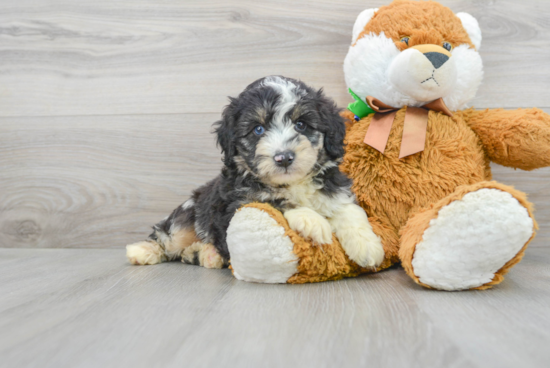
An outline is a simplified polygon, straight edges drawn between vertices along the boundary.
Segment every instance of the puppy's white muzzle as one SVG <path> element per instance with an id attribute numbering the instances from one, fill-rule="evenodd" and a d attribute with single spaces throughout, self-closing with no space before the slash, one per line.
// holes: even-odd
<path id="1" fill-rule="evenodd" d="M 417 45 L 409 48 L 400 53 L 392 62 L 388 70 L 388 79 L 399 92 L 421 102 L 429 102 L 445 96 L 454 88 L 457 78 L 457 68 L 450 52 L 442 47 L 435 45 Z"/>

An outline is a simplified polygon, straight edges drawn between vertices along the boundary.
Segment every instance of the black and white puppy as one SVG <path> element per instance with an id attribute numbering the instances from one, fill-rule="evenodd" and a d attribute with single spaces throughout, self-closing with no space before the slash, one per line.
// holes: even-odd
<path id="1" fill-rule="evenodd" d="M 222 172 L 218 177 L 196 190 L 190 198 L 155 226 L 148 240 L 127 246 L 127 256 L 132 264 L 155 264 L 163 261 L 179 259 L 186 263 L 212 268 L 221 268 L 228 265 L 230 256 L 226 242 L 226 232 L 235 211 L 245 204 L 253 202 L 269 203 L 283 213 L 291 228 L 319 245 L 330 243 L 334 232 L 350 258 L 362 266 L 375 267 L 383 261 L 384 253 L 380 239 L 374 234 L 363 209 L 355 204 L 355 198 L 350 189 L 352 183 L 338 168 L 344 153 L 345 125 L 334 102 L 325 96 L 321 90 L 317 91 L 297 80 L 278 76 L 269 76 L 256 81 L 250 85 L 224 109 L 222 119 L 214 124 L 218 142 L 224 155 Z"/>

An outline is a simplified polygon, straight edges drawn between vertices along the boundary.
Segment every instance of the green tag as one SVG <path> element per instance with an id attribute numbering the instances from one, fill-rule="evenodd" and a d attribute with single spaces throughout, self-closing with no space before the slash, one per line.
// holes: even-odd
<path id="1" fill-rule="evenodd" d="M 356 101 L 348 105 L 348 109 L 359 119 L 361 119 L 366 116 L 375 112 L 369 105 L 358 96 L 350 89 L 347 90 L 350 94 Z"/>

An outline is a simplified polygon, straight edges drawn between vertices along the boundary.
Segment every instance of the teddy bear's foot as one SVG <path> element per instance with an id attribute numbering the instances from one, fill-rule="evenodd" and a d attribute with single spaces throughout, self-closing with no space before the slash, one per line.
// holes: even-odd
<path id="1" fill-rule="evenodd" d="M 231 257 L 230 261 L 234 276 L 239 280 L 268 283 L 286 283 L 289 278 L 297 272 L 298 258 L 293 252 L 294 243 L 285 233 L 285 228 L 281 225 L 265 211 L 254 207 L 243 207 L 233 217 L 227 232 L 227 242 Z"/>
<path id="2" fill-rule="evenodd" d="M 270 283 L 288 283 L 297 284 L 337 280 L 348 277 L 354 277 L 360 274 L 374 272 L 387 268 L 398 260 L 397 251 L 398 239 L 394 229 L 375 218 L 371 219 L 369 227 L 378 236 L 385 240 L 384 247 L 386 257 L 380 266 L 375 269 L 371 267 L 363 268 L 351 260 L 334 234 L 330 243 L 321 245 L 315 243 L 291 228 L 282 213 L 271 206 L 263 203 L 250 203 L 239 209 L 233 217 L 227 232 L 227 244 L 231 257 L 230 261 L 234 276 L 238 279 L 246 281 Z M 371 240 L 372 236 L 367 239 Z"/>
<path id="3" fill-rule="evenodd" d="M 455 193 L 437 203 L 434 207 L 420 212 L 411 218 L 403 230 L 400 253 L 403 265 L 407 272 L 417 283 L 437 289 L 450 290 L 460 290 L 476 288 L 484 289 L 501 282 L 508 269 L 519 261 L 528 242 L 533 237 L 536 225 L 530 212 L 530 205 L 523 194 L 509 187 L 493 182 L 484 182 L 471 186 L 459 187 Z"/>

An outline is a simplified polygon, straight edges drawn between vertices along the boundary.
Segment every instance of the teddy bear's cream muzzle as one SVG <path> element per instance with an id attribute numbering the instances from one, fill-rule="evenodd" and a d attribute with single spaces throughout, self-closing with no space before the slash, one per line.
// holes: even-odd
<path id="1" fill-rule="evenodd" d="M 407 49 L 400 53 L 393 61 L 388 69 L 389 79 L 396 89 L 403 94 L 411 97 L 418 101 L 425 102 L 432 101 L 447 95 L 455 85 L 457 78 L 457 70 L 451 53 L 442 47 L 437 45 L 426 44 L 414 46 Z"/>

